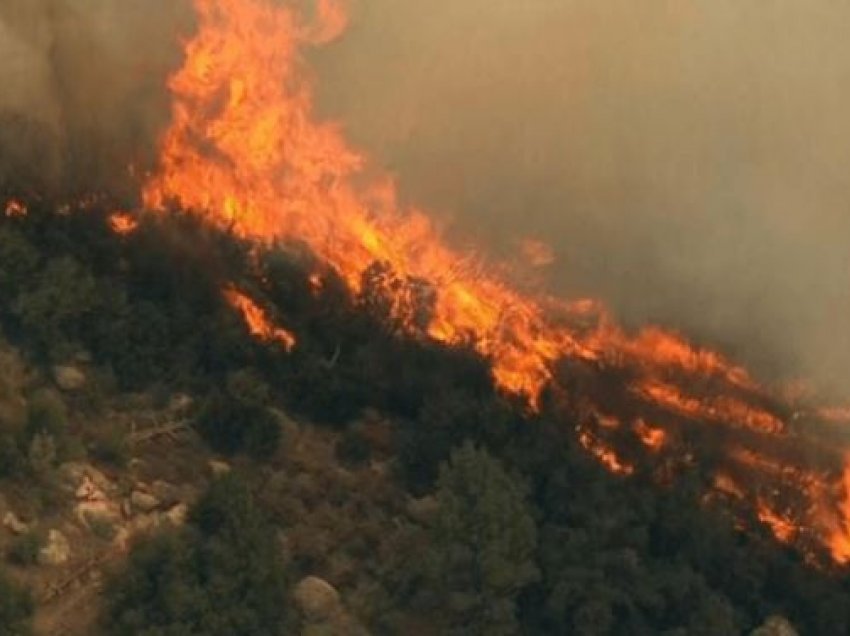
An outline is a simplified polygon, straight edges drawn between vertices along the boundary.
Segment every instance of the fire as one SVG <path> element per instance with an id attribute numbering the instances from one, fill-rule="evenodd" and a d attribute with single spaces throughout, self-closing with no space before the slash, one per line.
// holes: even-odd
<path id="1" fill-rule="evenodd" d="M 23 203 L 15 199 L 7 201 L 4 209 L 4 213 L 7 218 L 22 217 L 28 215 L 28 207 Z"/>
<path id="2" fill-rule="evenodd" d="M 277 342 L 287 351 L 291 351 L 297 343 L 295 336 L 290 332 L 273 324 L 269 319 L 266 314 L 251 298 L 232 287 L 224 289 L 224 295 L 229 304 L 241 313 L 251 334 L 260 339 L 269 342 Z"/>
<path id="3" fill-rule="evenodd" d="M 138 226 L 138 222 L 130 213 L 118 211 L 112 214 L 108 220 L 110 227 L 116 234 L 123 235 L 130 234 L 136 230 Z"/>
<path id="4" fill-rule="evenodd" d="M 845 456 L 845 463 L 841 482 L 838 487 L 840 489 L 838 511 L 830 521 L 830 530 L 828 540 L 828 546 L 834 560 L 839 563 L 845 564 L 850 562 L 850 452 Z"/>
<path id="5" fill-rule="evenodd" d="M 634 471 L 634 467 L 620 459 L 614 450 L 605 445 L 601 440 L 588 431 L 581 431 L 579 435 L 579 442 L 585 449 L 593 455 L 612 473 L 623 475 L 631 475 Z"/>
<path id="6" fill-rule="evenodd" d="M 635 432 L 643 444 L 649 449 L 654 452 L 658 452 L 663 448 L 667 441 L 667 434 L 663 429 L 649 425 L 642 420 L 638 420 L 634 427 Z"/>
<path id="7" fill-rule="evenodd" d="M 650 327 L 632 336 L 619 327 L 597 301 L 568 302 L 524 294 L 508 285 L 478 257 L 451 249 L 425 213 L 400 207 L 392 181 L 366 178 L 367 159 L 348 145 L 337 126 L 315 120 L 313 93 L 301 49 L 330 41 L 346 27 L 347 15 L 338 0 L 319 0 L 313 21 L 302 18 L 295 5 L 267 0 L 194 0 L 199 30 L 185 45 L 185 63 L 168 81 L 173 100 L 171 125 L 162 137 L 159 167 L 142 187 L 145 207 L 162 212 L 175 203 L 246 239 L 268 244 L 293 238 L 305 243 L 357 293 L 372 282 L 391 295 L 390 312 L 405 334 L 451 344 L 470 344 L 492 363 L 494 381 L 504 392 L 527 396 L 530 406 L 536 409 L 542 389 L 554 381 L 557 363 L 567 358 L 600 370 L 619 370 L 630 386 L 621 408 L 651 408 L 652 426 L 611 406 L 610 419 L 595 419 L 602 436 L 583 424 L 578 430 L 579 442 L 612 472 L 629 475 L 636 469 L 615 446 L 621 438 L 660 458 L 679 453 L 690 463 L 694 451 L 677 449 L 667 429 L 710 424 L 724 430 L 723 440 L 739 434 L 750 442 L 802 451 L 816 446 L 787 425 L 784 413 L 745 371 L 714 351 L 692 346 L 683 337 Z M 828 449 L 821 471 L 773 471 L 774 459 L 746 464 L 732 457 L 736 446 L 730 442 L 727 460 L 738 473 L 718 475 L 715 488 L 750 504 L 781 540 L 801 535 L 784 524 L 806 524 L 839 562 L 850 561 L 850 472 L 836 486 L 833 449 Z M 258 304 L 233 287 L 224 290 L 226 300 L 241 313 L 254 336 L 292 349 L 295 336 L 272 323 Z M 802 501 L 793 511 L 763 496 L 762 480 Z M 537 243 L 523 248 L 530 263 L 547 264 L 552 254 Z M 633 435 L 618 435 L 619 422 L 635 422 Z M 112 227 L 118 231 L 130 226 L 117 216 Z M 323 279 L 315 274 L 309 282 L 319 290 Z"/>
<path id="8" fill-rule="evenodd" d="M 793 521 L 776 512 L 764 501 L 759 501 L 757 511 L 759 520 L 770 528 L 775 537 L 782 543 L 789 543 L 794 539 L 799 529 Z"/>

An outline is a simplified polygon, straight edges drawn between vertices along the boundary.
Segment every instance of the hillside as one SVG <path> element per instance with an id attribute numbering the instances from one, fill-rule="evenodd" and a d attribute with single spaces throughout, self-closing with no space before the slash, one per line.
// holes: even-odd
<path id="1" fill-rule="evenodd" d="M 575 434 L 582 417 L 569 400 L 550 393 L 537 412 L 496 390 L 489 363 L 470 348 L 444 346 L 398 329 L 383 291 L 390 272 L 373 269 L 356 297 L 302 245 L 284 244 L 274 248 L 252 245 L 181 214 L 116 217 L 107 199 L 71 205 L 28 199 L 0 220 L 0 321 L 4 335 L 0 411 L 3 575 L 31 591 L 37 634 L 131 634 L 184 617 L 169 633 L 582 634 L 748 634 L 773 616 L 784 616 L 802 633 L 846 633 L 850 627 L 850 591 L 844 570 L 777 542 L 768 528 L 718 497 L 704 497 L 716 479 L 713 465 L 668 466 L 666 481 L 655 464 L 626 476 L 606 469 Z M 200 584 L 197 601 L 180 600 L 180 585 L 231 566 L 206 556 L 222 530 L 205 531 L 209 510 L 218 510 L 237 550 L 242 536 L 255 536 L 268 552 L 250 569 L 244 588 L 258 591 L 250 618 L 239 623 L 224 601 L 203 600 L 215 585 Z M 234 291 L 245 295 L 271 330 L 257 329 L 242 305 L 231 303 Z M 0 605 L 0 633 L 21 633 L 8 622 L 22 602 Z M 576 389 L 590 390 L 585 369 L 561 370 Z M 186 564 L 175 555 L 196 551 L 200 560 Z M 224 622 L 217 627 L 203 621 L 210 610 Z M 285 329 L 295 344 L 273 336 Z"/>

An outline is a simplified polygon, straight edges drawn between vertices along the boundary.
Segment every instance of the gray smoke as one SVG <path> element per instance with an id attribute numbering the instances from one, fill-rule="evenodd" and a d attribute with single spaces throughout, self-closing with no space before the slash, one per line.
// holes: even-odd
<path id="1" fill-rule="evenodd" d="M 828 0 L 714 1 L 622 0 L 436 0 L 426 3 L 391 0 L 361 0 L 346 38 L 317 55 L 321 107 L 325 116 L 342 121 L 352 138 L 398 175 L 405 195 L 453 221 L 457 236 L 479 241 L 505 255 L 513 253 L 517 235 L 549 241 L 559 258 L 548 273 L 550 287 L 570 295 L 603 296 L 632 325 L 650 321 L 680 328 L 707 343 L 719 345 L 769 377 L 806 376 L 843 395 L 850 395 L 850 182 L 847 171 L 850 148 L 850 42 L 844 32 L 850 21 L 850 4 Z"/>
<path id="2" fill-rule="evenodd" d="M 171 0 L 0 0 L 0 173 L 6 185 L 43 189 L 56 188 L 90 190 L 115 185 L 131 163 L 141 166 L 148 162 L 160 129 L 168 118 L 168 101 L 164 85 L 167 74 L 179 61 L 179 34 L 189 30 L 191 10 L 187 2 Z"/>
<path id="3" fill-rule="evenodd" d="M 840 394 L 850 395 L 850 211 L 850 179 L 846 174 L 850 150 L 850 41 L 846 36 L 850 5 L 832 0 L 711 0 L 434 0 L 430 1 L 358 0 L 346 37 L 314 53 L 322 115 L 344 123 L 352 140 L 398 176 L 405 196 L 453 222 L 455 238 L 512 258 L 520 235 L 544 239 L 558 256 L 547 274 L 549 288 L 571 296 L 602 296 L 632 325 L 650 321 L 677 327 L 755 366 L 765 377 L 808 376 Z M 191 9 L 187 0 L 0 0 L 0 187 L 31 181 L 39 187 L 113 187 L 130 162 L 144 166 L 169 115 L 164 79 L 180 61 L 179 34 L 191 31 Z"/>

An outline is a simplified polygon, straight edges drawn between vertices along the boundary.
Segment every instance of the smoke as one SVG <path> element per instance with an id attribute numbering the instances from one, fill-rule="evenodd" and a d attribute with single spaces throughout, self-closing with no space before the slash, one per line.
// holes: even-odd
<path id="1" fill-rule="evenodd" d="M 141 169 L 150 161 L 157 136 L 168 117 L 168 101 L 164 80 L 180 59 L 179 34 L 191 28 L 189 3 L 170 0 L 1 0 L 0 5 L 0 115 L 0 186 L 41 190 L 61 188 L 63 192 L 115 189 L 132 164 Z"/>
<path id="2" fill-rule="evenodd" d="M 322 114 L 343 123 L 353 140 L 399 177 L 404 196 L 452 221 L 455 235 L 513 259 L 535 239 L 550 244 L 556 260 L 546 269 L 548 287 L 566 295 L 603 297 L 632 325 L 650 321 L 673 326 L 730 352 L 768 377 L 803 376 L 839 393 L 850 395 L 850 333 L 844 321 L 850 310 L 850 180 L 844 174 L 850 153 L 850 49 L 843 28 L 850 18 L 850 5 L 829 0 L 756 2 L 677 0 L 497 0 L 435 0 L 431 3 L 361 0 L 354 6 L 350 30 L 341 40 L 313 52 Z M 167 75 L 180 61 L 179 36 L 192 30 L 192 12 L 189 0 L 0 0 L 0 188 L 116 189 L 132 163 L 141 171 L 152 162 L 154 145 L 168 118 Z"/>
<path id="3" fill-rule="evenodd" d="M 452 221 L 458 237 L 480 241 L 501 255 L 515 255 L 519 237 L 548 241 L 558 258 L 548 270 L 548 286 L 568 295 L 604 297 L 632 325 L 650 321 L 678 327 L 709 344 L 719 345 L 769 378 L 804 376 L 839 394 L 850 395 L 850 332 L 845 321 L 850 309 L 850 180 L 845 173 L 850 153 L 850 46 L 842 29 L 850 19 L 850 5 L 824 0 L 793 2 L 582 0 L 438 0 L 426 3 L 360 0 L 347 36 L 315 55 L 323 115 L 343 122 L 351 138 L 399 176 L 404 195 Z"/>

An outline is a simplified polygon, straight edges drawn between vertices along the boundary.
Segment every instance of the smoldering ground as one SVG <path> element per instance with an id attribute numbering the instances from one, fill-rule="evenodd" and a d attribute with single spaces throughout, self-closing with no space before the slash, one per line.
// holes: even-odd
<path id="1" fill-rule="evenodd" d="M 764 2 L 664 0 L 636 3 L 629 0 L 435 0 L 431 2 L 361 0 L 353 6 L 350 30 L 340 41 L 311 52 L 322 116 L 342 122 L 354 143 L 398 176 L 405 197 L 452 221 L 456 238 L 513 258 L 518 236 L 536 237 L 550 243 L 558 257 L 545 273 L 549 287 L 567 295 L 604 297 L 630 323 L 656 322 L 676 327 L 727 350 L 767 375 L 810 377 L 840 393 L 849 394 L 850 332 L 844 322 L 850 308 L 850 180 L 844 173 L 850 151 L 850 47 L 845 38 L 850 6 L 828 0 Z M 130 164 L 151 161 L 155 142 L 169 114 L 164 78 L 180 61 L 179 35 L 191 30 L 191 9 L 185 0 L 0 0 L 0 159 L 5 177 L 86 188 L 113 182 Z"/>

